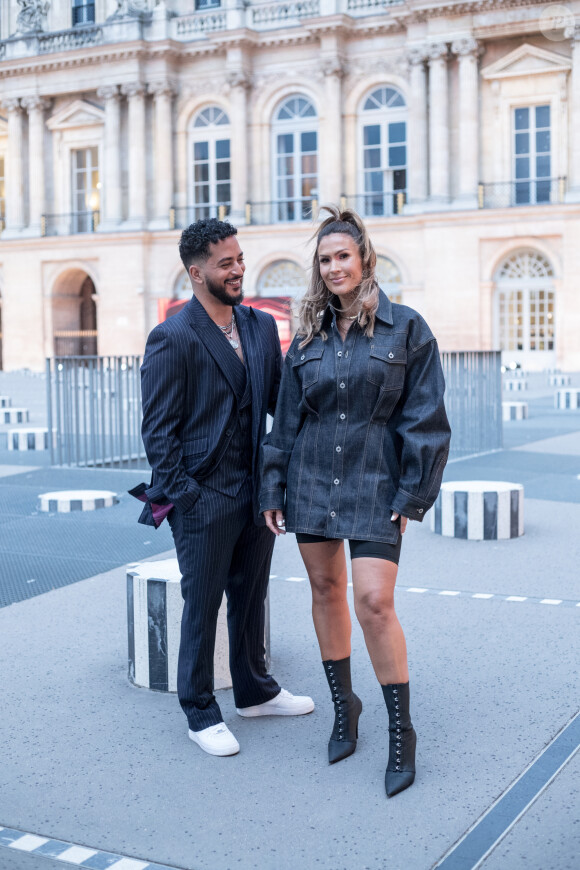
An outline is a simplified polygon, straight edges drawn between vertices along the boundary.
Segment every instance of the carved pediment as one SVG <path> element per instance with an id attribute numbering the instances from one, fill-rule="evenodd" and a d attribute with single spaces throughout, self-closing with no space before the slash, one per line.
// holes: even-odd
<path id="1" fill-rule="evenodd" d="M 572 66 L 572 62 L 570 58 L 560 54 L 528 44 L 524 44 L 499 60 L 482 69 L 482 77 L 487 80 L 552 73 L 568 72 Z"/>
<path id="2" fill-rule="evenodd" d="M 75 100 L 74 102 L 59 110 L 48 120 L 47 125 L 51 131 L 99 125 L 104 124 L 104 111 L 96 106 L 83 100 Z"/>

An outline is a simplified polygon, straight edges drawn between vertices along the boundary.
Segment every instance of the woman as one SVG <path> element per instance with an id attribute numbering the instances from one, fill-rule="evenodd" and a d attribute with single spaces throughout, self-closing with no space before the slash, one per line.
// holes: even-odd
<path id="1" fill-rule="evenodd" d="M 328 748 L 330 764 L 355 752 L 362 702 L 352 690 L 350 669 L 351 623 L 347 597 L 347 573 L 343 540 L 349 539 L 355 609 L 374 670 L 383 692 L 389 716 L 389 759 L 384 780 L 389 798 L 414 782 L 416 735 L 409 715 L 409 680 L 405 638 L 394 608 L 394 594 L 402 536 L 409 518 L 421 521 L 438 494 L 448 451 L 450 432 L 443 401 L 444 382 L 436 341 L 422 317 L 410 308 L 392 303 L 375 282 L 376 256 L 366 228 L 354 211 L 333 209 L 318 231 L 310 287 L 300 306 L 300 326 L 286 356 L 274 424 L 263 448 L 260 510 L 274 535 L 295 532 L 311 585 L 314 624 L 335 709 L 335 721 Z"/>

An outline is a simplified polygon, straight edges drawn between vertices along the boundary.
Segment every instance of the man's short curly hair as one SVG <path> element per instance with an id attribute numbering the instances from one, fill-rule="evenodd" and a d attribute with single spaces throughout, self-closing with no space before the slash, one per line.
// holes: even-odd
<path id="1" fill-rule="evenodd" d="M 181 259 L 187 271 L 192 263 L 198 261 L 207 261 L 210 255 L 209 246 L 237 234 L 237 228 L 227 222 L 212 218 L 199 220 L 188 227 L 182 232 L 179 244 L 179 251 Z"/>

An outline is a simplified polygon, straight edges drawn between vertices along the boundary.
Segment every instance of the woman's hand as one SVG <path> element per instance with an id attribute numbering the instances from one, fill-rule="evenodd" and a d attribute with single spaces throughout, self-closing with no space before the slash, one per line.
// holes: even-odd
<path id="1" fill-rule="evenodd" d="M 403 535 L 405 533 L 407 522 L 408 521 L 407 517 L 401 516 L 400 530 Z M 396 521 L 400 515 L 397 513 L 393 512 L 391 517 L 391 521 Z"/>
<path id="2" fill-rule="evenodd" d="M 281 534 L 286 534 L 284 515 L 282 510 L 265 510 L 263 514 L 267 527 L 277 536 Z"/>

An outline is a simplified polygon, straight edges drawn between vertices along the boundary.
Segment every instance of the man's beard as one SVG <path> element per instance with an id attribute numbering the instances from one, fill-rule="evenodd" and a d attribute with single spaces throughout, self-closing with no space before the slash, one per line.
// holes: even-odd
<path id="1" fill-rule="evenodd" d="M 230 296 L 222 283 L 212 282 L 210 278 L 206 276 L 206 285 L 207 289 L 211 295 L 223 304 L 229 306 L 236 306 L 240 304 L 244 298 L 243 285 L 241 287 L 238 295 L 234 297 Z"/>

